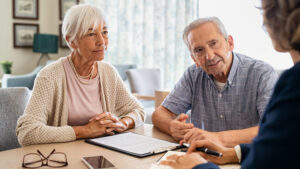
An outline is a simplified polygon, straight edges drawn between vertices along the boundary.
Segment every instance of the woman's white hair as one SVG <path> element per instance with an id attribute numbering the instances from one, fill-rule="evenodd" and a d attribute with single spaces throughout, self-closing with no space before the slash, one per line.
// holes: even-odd
<path id="1" fill-rule="evenodd" d="M 189 49 L 190 50 L 191 50 L 190 47 L 188 40 L 188 35 L 190 32 L 191 31 L 196 28 L 203 24 L 211 22 L 209 23 L 211 23 L 215 24 L 218 32 L 227 40 L 228 39 L 228 35 L 224 25 L 223 24 L 220 20 L 219 18 L 215 17 L 207 17 L 203 18 L 200 18 L 192 22 L 184 29 L 183 36 L 184 43 L 186 44 Z"/>
<path id="2" fill-rule="evenodd" d="M 65 40 L 68 35 L 69 39 L 69 43 L 68 41 L 67 43 L 71 50 L 73 50 L 70 45 L 71 42 L 77 43 L 77 38 L 80 38 L 88 32 L 89 28 L 93 25 L 93 29 L 95 29 L 97 25 L 106 22 L 105 16 L 104 16 L 102 10 L 94 6 L 86 4 L 78 4 L 80 5 L 75 5 L 70 8 L 66 13 L 63 21 L 62 28 L 62 34 Z"/>

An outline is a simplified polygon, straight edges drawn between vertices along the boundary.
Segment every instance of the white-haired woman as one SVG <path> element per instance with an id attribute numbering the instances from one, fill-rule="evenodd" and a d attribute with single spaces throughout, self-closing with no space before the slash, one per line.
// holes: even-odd
<path id="1" fill-rule="evenodd" d="M 23 115 L 19 118 L 17 126 L 17 134 L 19 142 L 22 146 L 34 144 L 72 141 L 81 138 L 91 138 L 106 135 L 111 135 L 117 132 L 122 132 L 128 129 L 140 126 L 144 121 L 144 111 L 140 103 L 129 93 L 117 72 L 110 64 L 102 62 L 108 45 L 108 30 L 107 25 L 101 10 L 91 5 L 82 4 L 74 6 L 68 10 L 64 19 L 62 27 L 62 32 L 71 50 L 70 55 L 66 56 L 47 66 L 39 73 L 35 81 L 32 96 L 27 106 Z"/>

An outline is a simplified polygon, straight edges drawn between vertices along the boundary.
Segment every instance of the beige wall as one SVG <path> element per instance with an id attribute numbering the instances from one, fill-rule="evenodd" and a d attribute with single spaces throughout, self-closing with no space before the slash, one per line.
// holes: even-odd
<path id="1" fill-rule="evenodd" d="M 32 48 L 13 48 L 13 23 L 30 23 L 39 24 L 39 32 L 59 35 L 58 26 L 61 22 L 59 19 L 59 0 L 39 0 L 39 20 L 33 20 L 13 19 L 12 14 L 12 0 L 0 0 L 0 46 L 0 61 L 5 60 L 9 60 L 13 61 L 12 74 L 23 74 L 31 72 L 36 66 L 38 60 L 41 54 L 32 52 Z M 56 59 L 69 53 L 69 49 L 65 49 L 59 48 L 58 54 L 49 54 L 52 59 Z M 0 68 L 0 79 L 2 78 L 3 72 L 2 68 Z"/>

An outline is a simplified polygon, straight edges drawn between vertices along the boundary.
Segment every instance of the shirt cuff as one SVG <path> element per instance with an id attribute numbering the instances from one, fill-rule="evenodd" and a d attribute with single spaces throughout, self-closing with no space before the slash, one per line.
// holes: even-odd
<path id="1" fill-rule="evenodd" d="M 240 145 L 236 145 L 234 148 L 239 161 L 240 164 L 241 162 L 242 154 L 241 153 L 241 149 Z"/>

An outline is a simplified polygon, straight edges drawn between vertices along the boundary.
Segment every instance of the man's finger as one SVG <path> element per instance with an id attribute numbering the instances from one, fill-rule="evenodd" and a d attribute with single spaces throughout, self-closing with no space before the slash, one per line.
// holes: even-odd
<path id="1" fill-rule="evenodd" d="M 162 161 L 161 160 L 160 165 L 165 165 L 170 166 L 174 168 L 176 163 L 173 161 Z"/>
<path id="2" fill-rule="evenodd" d="M 175 127 L 176 129 L 181 130 L 185 129 L 189 129 L 193 128 L 193 124 L 191 123 L 178 123 Z"/>
<path id="3" fill-rule="evenodd" d="M 175 161 L 181 156 L 174 154 L 169 156 L 168 155 L 167 160 L 175 160 Z"/>
<path id="4" fill-rule="evenodd" d="M 176 119 L 181 122 L 185 122 L 188 118 L 188 115 L 181 113 Z"/>

